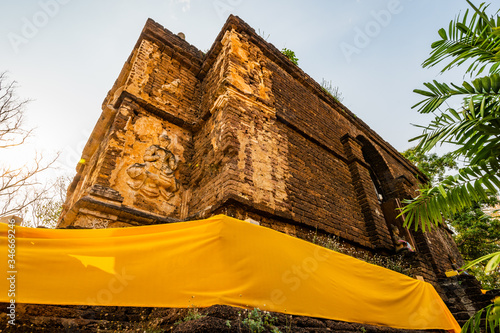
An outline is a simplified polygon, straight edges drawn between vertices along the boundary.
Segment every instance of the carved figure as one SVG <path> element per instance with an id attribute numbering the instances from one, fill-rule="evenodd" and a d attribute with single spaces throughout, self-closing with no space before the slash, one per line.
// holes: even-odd
<path id="1" fill-rule="evenodd" d="M 399 235 L 399 229 L 395 224 L 391 225 L 392 235 L 392 239 L 396 248 L 396 252 L 398 253 L 405 250 L 411 252 L 416 252 L 413 248 L 403 237 Z"/>
<path id="2" fill-rule="evenodd" d="M 167 201 L 173 197 L 180 187 L 179 181 L 175 177 L 174 172 L 177 168 L 178 164 L 178 160 L 169 149 L 171 140 L 166 133 L 162 133 L 159 137 L 159 145 L 152 145 L 146 149 L 143 159 L 145 163 L 136 163 L 128 167 L 126 171 L 131 179 L 126 183 L 134 190 L 139 191 L 145 195 L 153 198 L 161 196 Z"/>
<path id="3" fill-rule="evenodd" d="M 180 79 L 176 79 L 169 84 L 166 84 L 162 86 L 162 89 L 170 93 L 177 94 L 179 93 L 179 89 L 181 81 Z"/>

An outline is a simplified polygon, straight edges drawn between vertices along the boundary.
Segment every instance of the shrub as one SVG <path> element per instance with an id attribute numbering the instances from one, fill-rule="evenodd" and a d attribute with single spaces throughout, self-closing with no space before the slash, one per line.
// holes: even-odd
<path id="1" fill-rule="evenodd" d="M 281 53 L 285 55 L 286 57 L 292 61 L 292 63 L 293 63 L 298 66 L 298 59 L 295 54 L 294 51 L 291 50 L 286 48 L 283 48 L 281 51 Z"/>

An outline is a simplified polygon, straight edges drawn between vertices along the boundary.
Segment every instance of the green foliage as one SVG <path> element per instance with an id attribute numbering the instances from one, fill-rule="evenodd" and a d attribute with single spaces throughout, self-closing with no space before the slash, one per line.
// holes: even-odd
<path id="1" fill-rule="evenodd" d="M 246 318 L 242 321 L 243 325 L 247 326 L 252 333 L 254 332 L 258 333 L 263 332 L 266 328 L 270 328 L 271 332 L 276 332 L 276 333 L 280 332 L 274 325 L 275 319 L 270 313 L 266 311 L 262 311 L 258 308 L 254 308 L 253 310 L 249 312 Z"/>
<path id="2" fill-rule="evenodd" d="M 482 4 L 478 8 L 466 0 L 473 10 L 472 15 L 468 11 L 450 22 L 448 31 L 441 28 L 438 32 L 441 39 L 433 43 L 430 57 L 423 62 L 423 67 L 431 67 L 446 61 L 443 72 L 464 64 L 469 64 L 464 73 L 477 78 L 457 84 L 448 84 L 435 81 L 423 84 L 427 89 L 415 89 L 414 92 L 423 96 L 423 100 L 413 106 L 422 114 L 434 113 L 435 117 L 428 126 L 422 126 L 423 134 L 411 140 L 418 140 L 417 151 L 424 153 L 443 143 L 451 143 L 456 147 L 450 154 L 454 159 L 462 158 L 465 163 L 456 176 L 448 176 L 438 183 L 423 186 L 418 197 L 405 201 L 406 205 L 401 212 L 405 214 L 405 226 L 413 226 L 425 230 L 442 223 L 443 219 L 452 220 L 456 214 L 483 200 L 487 201 L 492 194 L 496 194 L 500 186 L 500 17 L 498 11 L 489 18 L 486 12 L 488 5 Z M 500 304 L 495 303 L 477 312 L 464 326 L 462 332 L 479 332 L 482 315 L 491 332 L 500 325 Z M 472 261 L 464 269 L 487 261 L 485 268 L 485 274 L 497 271 L 500 261 L 500 252 L 497 251 Z M 451 100 L 458 98 L 461 106 L 458 110 L 449 107 Z M 477 77 L 487 69 L 489 75 Z M 445 105 L 444 110 L 439 109 Z"/>
<path id="3" fill-rule="evenodd" d="M 473 15 L 469 18 L 469 10 L 466 11 L 462 17 L 459 14 L 456 19 L 451 21 L 448 27 L 448 32 L 443 28 L 438 31 L 441 39 L 431 44 L 432 49 L 431 56 L 423 63 L 423 67 L 432 67 L 445 60 L 450 59 L 449 63 L 442 68 L 441 72 L 444 72 L 452 68 L 467 63 L 471 63 L 465 72 L 478 75 L 489 65 L 493 65 L 492 72 L 497 69 L 500 58 L 498 51 L 500 48 L 500 20 L 497 14 L 488 18 L 486 10 L 489 5 L 481 4 L 479 8 L 475 6 L 468 0 L 466 0 L 473 10 Z"/>
<path id="4" fill-rule="evenodd" d="M 409 160 L 418 167 L 421 172 L 428 177 L 430 184 L 434 184 L 443 180 L 446 172 L 451 169 L 457 169 L 458 166 L 456 161 L 451 154 L 447 154 L 440 156 L 434 153 L 431 154 L 427 153 L 427 154 L 413 147 L 403 152 L 402 155 Z"/>
<path id="5" fill-rule="evenodd" d="M 433 66 L 444 60 L 452 59 L 443 69 L 444 72 L 469 60 L 473 63 L 467 68 L 466 73 L 477 75 L 489 66 L 490 75 L 469 82 L 465 81 L 460 85 L 435 82 L 424 84 L 427 90 L 416 89 L 415 92 L 423 96 L 423 100 L 415 105 L 421 113 L 434 113 L 436 118 L 427 126 L 421 126 L 424 133 L 412 140 L 420 140 L 415 149 L 421 153 L 427 152 L 436 146 L 445 143 L 451 143 L 456 147 L 448 156 L 454 159 L 462 158 L 466 165 L 460 169 L 456 175 L 444 177 L 439 183 L 425 186 L 420 189 L 420 195 L 413 200 L 407 201 L 403 211 L 406 216 L 406 226 L 414 225 L 417 230 L 420 226 L 424 231 L 433 225 L 441 223 L 443 218 L 452 219 L 455 214 L 482 200 L 488 200 L 489 195 L 495 193 L 500 186 L 500 138 L 500 75 L 497 73 L 500 59 L 495 50 L 500 50 L 499 16 L 488 18 L 485 10 L 487 6 L 481 5 L 478 9 L 468 1 L 475 13 L 470 17 L 468 12 L 450 23 L 448 33 L 443 29 L 439 30 L 440 40 L 432 44 L 431 56 L 424 63 L 424 67 Z M 442 111 L 438 109 L 452 97 L 460 98 L 462 107 L 459 111 L 449 107 Z"/>
<path id="6" fill-rule="evenodd" d="M 291 50 L 286 48 L 283 48 L 281 51 L 282 55 L 283 54 L 296 65 L 298 66 L 298 59 L 295 54 L 294 51 Z"/>
<path id="7" fill-rule="evenodd" d="M 499 203 L 497 197 L 491 197 L 488 201 L 478 202 L 474 203 L 469 209 L 461 213 L 456 214 L 449 222 L 449 223 L 457 233 L 455 240 L 461 253 L 465 260 L 472 260 L 490 253 L 495 252 L 500 250 L 500 220 L 484 214 L 485 207 L 491 207 Z"/>
<path id="8" fill-rule="evenodd" d="M 473 333 L 488 332 L 495 333 L 495 328 L 500 326 L 500 298 L 497 297 L 494 304 L 492 304 L 482 309 L 477 312 L 466 322 L 462 328 L 462 332 L 475 332 Z M 482 324 L 484 322 L 484 331 L 482 326 Z"/>
<path id="9" fill-rule="evenodd" d="M 200 313 L 198 308 L 193 306 L 188 308 L 188 312 L 185 317 L 175 322 L 175 325 L 177 325 L 183 322 L 184 322 L 201 319 L 202 318 L 207 316 Z"/>
<path id="10" fill-rule="evenodd" d="M 343 101 L 342 93 L 339 91 L 339 87 L 337 86 L 334 87 L 332 83 L 332 81 L 326 81 L 323 77 L 321 84 L 322 89 L 333 97 L 336 101 L 341 102 Z"/>
<path id="11" fill-rule="evenodd" d="M 480 282 L 483 289 L 488 290 L 496 289 L 500 289 L 500 269 L 497 267 L 495 270 L 485 274 L 485 268 L 486 264 L 483 262 L 468 268 L 467 272 L 475 277 Z"/>
<path id="12" fill-rule="evenodd" d="M 460 213 L 455 214 L 453 218 L 448 222 L 456 232 L 455 240 L 462 255 L 466 261 L 472 263 L 475 258 L 482 257 L 491 253 L 500 251 L 500 220 L 484 214 L 484 210 L 489 207 L 493 207 L 499 203 L 497 197 L 491 197 L 488 201 L 476 202 L 468 209 Z M 468 272 L 476 277 L 481 282 L 483 289 L 493 289 L 500 288 L 500 270 L 497 268 L 485 274 L 486 263 L 482 262 L 468 269 Z"/>
<path id="13" fill-rule="evenodd" d="M 474 259 L 496 251 L 500 250 L 500 221 L 485 214 L 484 210 L 488 208 L 492 209 L 500 202 L 494 195 L 485 200 L 478 202 L 474 202 L 471 207 L 453 215 L 447 222 L 453 229 L 457 233 L 454 237 L 460 251 L 466 261 L 470 261 Z M 444 174 L 449 169 L 457 167 L 456 161 L 447 154 L 440 156 L 436 154 L 426 154 L 413 148 L 401 153 L 411 161 L 430 179 L 430 183 L 433 184 L 443 180 Z M 469 268 L 468 272 L 475 276 L 481 283 L 484 289 L 494 289 L 500 287 L 500 275 L 497 271 L 489 274 L 484 273 L 485 264 L 480 264 L 480 267 L 475 267 Z"/>
<path id="14" fill-rule="evenodd" d="M 491 253 L 477 259 L 471 262 L 464 267 L 464 269 L 467 269 L 482 262 L 487 261 L 484 271 L 486 272 L 484 273 L 489 273 L 497 269 L 498 269 L 500 261 L 500 251 L 492 253 Z"/>

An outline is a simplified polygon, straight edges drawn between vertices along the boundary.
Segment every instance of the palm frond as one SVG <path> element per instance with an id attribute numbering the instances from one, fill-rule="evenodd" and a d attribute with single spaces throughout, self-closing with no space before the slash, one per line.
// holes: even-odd
<path id="1" fill-rule="evenodd" d="M 416 92 L 427 97 L 415 106 L 420 106 L 419 112 L 424 113 L 434 112 L 438 114 L 428 125 L 423 127 L 423 133 L 409 141 L 419 141 L 417 149 L 424 153 L 443 143 L 452 143 L 457 149 L 451 153 L 457 156 L 462 156 L 472 164 L 485 160 L 497 151 L 500 157 L 500 74 L 495 74 L 473 80 L 470 84 L 465 80 L 460 87 L 453 84 L 449 85 L 436 82 L 425 84 L 428 90 L 417 90 Z M 443 113 L 437 109 L 451 96 L 461 96 L 463 100 L 463 108 L 460 112 L 448 107 Z"/>
<path id="2" fill-rule="evenodd" d="M 450 22 L 447 30 L 441 28 L 438 32 L 440 39 L 431 45 L 432 50 L 429 58 L 424 61 L 423 67 L 432 67 L 444 61 L 443 72 L 464 64 L 468 65 L 465 73 L 476 77 L 489 67 L 489 75 L 469 81 L 465 81 L 460 85 L 440 83 L 436 81 L 424 84 L 427 89 L 417 89 L 413 91 L 423 96 L 423 100 L 413 106 L 421 113 L 435 113 L 435 118 L 426 126 L 422 126 L 423 133 L 410 141 L 419 141 L 415 150 L 424 154 L 436 146 L 445 143 L 452 143 L 455 148 L 449 155 L 455 158 L 462 157 L 467 164 L 454 176 L 449 176 L 436 185 L 425 185 L 421 187 L 419 196 L 411 200 L 406 200 L 400 214 L 404 216 L 405 226 L 425 231 L 441 223 L 446 219 L 452 219 L 455 214 L 471 206 L 476 202 L 487 199 L 492 193 L 497 193 L 500 188 L 500 22 L 499 10 L 489 18 L 486 13 L 487 5 L 474 6 L 470 0 L 466 0 L 472 9 L 471 13 L 467 10 L 463 16 L 459 15 Z M 469 319 L 462 329 L 464 333 L 484 331 L 481 323 L 486 322 L 486 331 L 493 333 L 500 324 L 500 297 L 493 304 L 482 309 Z M 492 271 L 500 265 L 500 252 L 495 252 L 471 262 L 466 268 L 488 259 L 485 270 Z M 442 106 L 448 103 L 450 99 L 459 97 L 462 104 L 458 111 L 450 107 L 441 110 Z"/>
<path id="3" fill-rule="evenodd" d="M 454 67 L 461 65 L 467 61 L 472 60 L 472 62 L 467 69 L 466 73 L 479 75 L 486 67 L 500 61 L 500 34 L 497 33 L 499 23 L 498 14 L 489 18 L 484 10 L 489 6 L 482 4 L 477 8 L 471 2 L 467 0 L 474 11 L 469 20 L 469 10 L 467 10 L 463 16 L 458 15 L 455 20 L 450 21 L 447 33 L 445 29 L 438 30 L 441 39 L 430 45 L 433 49 L 429 58 L 424 61 L 423 67 L 431 67 L 445 60 L 452 59 L 443 68 L 440 72 L 444 72 Z M 489 71 L 495 71 L 499 68 L 497 65 Z"/>
<path id="4" fill-rule="evenodd" d="M 412 227 L 416 230 L 421 229 L 424 231 L 429 230 L 443 222 L 443 219 L 451 219 L 453 215 L 472 205 L 475 201 L 486 200 L 491 193 L 496 193 L 498 188 L 500 188 L 500 175 L 498 172 L 498 163 L 496 160 L 482 161 L 477 165 L 467 167 L 460 169 L 457 175 L 446 177 L 441 183 L 434 185 L 425 185 L 419 190 L 420 194 L 415 199 L 402 201 L 405 205 L 401 210 L 400 215 L 404 215 L 404 226 L 408 228 Z"/>
<path id="5" fill-rule="evenodd" d="M 495 328 L 500 326 L 500 321 L 499 317 L 500 309 L 500 305 L 492 304 L 485 307 L 477 312 L 466 322 L 462 328 L 461 333 L 475 333 L 486 332 L 495 333 Z M 482 321 L 484 316 L 484 332 L 483 330 Z"/>
<path id="6" fill-rule="evenodd" d="M 447 100 L 452 97 L 457 96 L 469 100 L 471 96 L 475 96 L 476 100 L 480 96 L 493 98 L 500 96 L 500 74 L 496 73 L 479 78 L 478 78 L 470 82 L 464 81 L 461 87 L 452 83 L 450 88 L 449 84 L 437 82 L 435 79 L 432 83 L 428 82 L 423 84 L 429 90 L 415 89 L 414 92 L 423 96 L 425 98 L 411 108 L 419 107 L 418 112 L 425 114 L 434 112 Z"/>
<path id="7" fill-rule="evenodd" d="M 471 267 L 476 265 L 481 262 L 488 260 L 489 260 L 485 268 L 485 273 L 488 273 L 494 270 L 499 266 L 500 262 L 500 252 L 494 252 L 479 258 L 471 262 L 463 267 L 463 270 L 471 268 Z"/>

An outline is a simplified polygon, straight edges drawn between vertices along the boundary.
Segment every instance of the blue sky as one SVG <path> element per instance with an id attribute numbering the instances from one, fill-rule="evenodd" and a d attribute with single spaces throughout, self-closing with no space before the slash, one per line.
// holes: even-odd
<path id="1" fill-rule="evenodd" d="M 153 19 L 174 33 L 185 32 L 186 40 L 203 51 L 209 49 L 229 14 L 238 15 L 279 49 L 285 47 L 293 50 L 299 59 L 299 66 L 316 81 L 329 80 L 342 92 L 345 105 L 399 151 L 412 147 L 408 140 L 421 132 L 410 123 L 424 124 L 430 120 L 410 108 L 420 99 L 411 90 L 422 87 L 423 82 L 435 79 L 456 82 L 462 79 L 462 70 L 439 76 L 438 69 L 422 69 L 421 64 L 429 54 L 431 43 L 439 38 L 437 31 L 467 7 L 465 0 L 335 0 L 297 1 L 203 0 L 86 0 L 3 0 L 0 5 L 0 71 L 8 70 L 11 78 L 18 82 L 20 97 L 33 99 L 27 110 L 28 126 L 37 127 L 36 133 L 28 146 L 22 149 L 16 148 L 2 154 L 1 161 L 20 162 L 31 160 L 34 150 L 47 155 L 62 151 L 59 164 L 63 171 L 72 172 L 87 139 L 101 112 L 101 103 L 114 82 L 131 51 L 148 17 Z"/>

